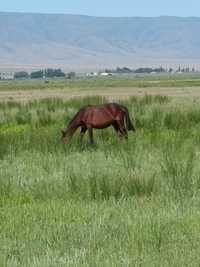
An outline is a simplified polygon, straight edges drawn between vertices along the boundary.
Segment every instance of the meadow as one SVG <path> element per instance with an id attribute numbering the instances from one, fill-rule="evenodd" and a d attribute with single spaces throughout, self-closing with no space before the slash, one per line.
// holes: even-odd
<path id="1" fill-rule="evenodd" d="M 120 142 L 112 128 L 95 131 L 95 146 L 89 145 L 87 133 L 82 146 L 78 142 L 78 130 L 68 146 L 60 142 L 61 131 L 80 107 L 87 104 L 104 103 L 107 99 L 100 97 L 87 97 L 68 100 L 55 99 L 37 100 L 25 103 L 9 102 L 0 103 L 0 266 L 28 266 L 32 267 L 61 266 L 199 266 L 200 258 L 199 252 L 200 248 L 200 194 L 200 98 L 176 98 L 158 95 L 154 96 L 146 95 L 142 97 L 132 97 L 118 102 L 128 107 L 137 129 L 136 133 L 129 132 L 129 141 Z"/>
<path id="2" fill-rule="evenodd" d="M 180 87 L 198 87 L 200 84 L 200 78 L 199 73 L 194 74 L 190 73 L 186 74 L 164 74 L 144 75 L 140 74 L 134 75 L 120 75 L 103 78 L 104 77 L 90 78 L 84 78 L 81 76 L 74 79 L 47 79 L 45 83 L 43 79 L 39 79 L 17 80 L 12 81 L 0 80 L 0 92 L 9 90 L 13 91 L 22 90 L 43 90 L 47 89 L 54 90 L 58 89 L 71 90 L 75 89 L 76 91 L 81 89 L 86 90 L 90 89 L 94 90 L 97 89 L 120 88 L 147 88 L 154 87 L 158 88 L 163 87 L 171 88 Z"/>

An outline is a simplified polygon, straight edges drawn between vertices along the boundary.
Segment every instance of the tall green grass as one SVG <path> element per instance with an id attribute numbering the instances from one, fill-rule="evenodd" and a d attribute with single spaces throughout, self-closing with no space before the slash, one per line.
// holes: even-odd
<path id="1" fill-rule="evenodd" d="M 191 99 L 185 104 L 180 100 L 174 100 L 167 97 L 148 95 L 142 98 L 134 97 L 120 103 L 127 106 L 137 129 L 136 133 L 129 132 L 129 140 L 120 142 L 112 128 L 95 131 L 95 146 L 89 146 L 87 133 L 84 139 L 84 144 L 80 146 L 78 142 L 79 135 L 78 130 L 68 146 L 62 145 L 60 131 L 83 105 L 106 102 L 106 99 L 98 97 L 92 98 L 74 99 L 69 101 L 55 100 L 34 101 L 26 104 L 18 103 L 1 103 L 0 108 L 0 260 L 0 266 L 44 266 L 198 266 L 199 262 L 199 203 L 200 177 L 199 173 L 200 145 L 199 131 L 200 127 L 200 108 L 198 102 Z"/>
<path id="2" fill-rule="evenodd" d="M 168 98 L 159 96 L 154 97 L 150 96 L 146 96 L 142 99 L 133 98 L 121 103 L 128 107 L 130 111 L 137 129 L 136 134 L 129 133 L 129 142 L 120 143 L 112 128 L 95 132 L 96 146 L 90 147 L 87 143 L 88 138 L 86 133 L 84 145 L 80 146 L 78 142 L 78 131 L 68 146 L 63 146 L 60 140 L 60 130 L 67 125 L 69 120 L 81 106 L 90 103 L 100 103 L 105 102 L 105 99 L 99 98 L 88 98 L 66 102 L 59 100 L 47 100 L 25 104 L 15 104 L 12 108 L 8 105 L 2 106 L 3 114 L 2 118 L 0 146 L 0 156 L 2 160 L 8 157 L 21 157 L 24 153 L 31 157 L 36 153 L 43 163 L 42 158 L 52 155 L 56 159 L 62 162 L 66 161 L 66 166 L 68 175 L 66 179 L 62 175 L 62 181 L 70 194 L 85 198 L 93 199 L 106 199 L 113 196 L 117 198 L 143 194 L 151 195 L 151 193 L 162 192 L 162 188 L 158 186 L 162 175 L 170 181 L 171 178 L 175 179 L 174 183 L 183 181 L 187 181 L 193 170 L 191 167 L 195 158 L 197 146 L 193 150 L 193 142 L 198 136 L 198 127 L 199 129 L 198 117 L 200 113 L 196 106 L 192 106 L 190 110 L 184 110 L 180 107 L 173 107 Z M 90 164 L 83 177 L 77 169 L 84 170 L 84 166 L 80 165 L 87 160 Z M 159 164 L 151 161 L 159 158 L 162 159 Z M 116 161 L 117 165 L 113 169 L 112 162 Z M 57 171 L 57 163 L 51 164 Z M 184 145 L 188 146 L 186 153 L 183 149 Z M 180 154 L 183 159 L 183 165 L 179 159 Z M 73 162 L 77 157 L 77 161 L 72 169 Z M 191 155 L 191 160 L 187 160 L 188 154 Z M 104 174 L 104 163 L 107 168 Z M 180 168 L 180 180 L 178 174 Z M 108 180 L 107 177 L 113 177 Z M 70 159 L 74 155 L 75 158 Z M 166 186 L 167 182 L 162 186 Z M 51 165 L 48 166 L 51 170 Z"/>

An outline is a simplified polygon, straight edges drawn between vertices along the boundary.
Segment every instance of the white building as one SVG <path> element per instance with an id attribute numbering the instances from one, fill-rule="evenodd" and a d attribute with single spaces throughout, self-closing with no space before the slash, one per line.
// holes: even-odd
<path id="1" fill-rule="evenodd" d="M 100 73 L 101 76 L 112 76 L 112 73 L 104 72 Z"/>
<path id="2" fill-rule="evenodd" d="M 14 72 L 1 72 L 0 75 L 0 79 L 3 80 L 13 80 L 14 78 Z"/>
<path id="3" fill-rule="evenodd" d="M 86 76 L 89 77 L 93 77 L 98 76 L 98 73 L 96 72 L 89 72 L 91 73 L 87 73 Z"/>

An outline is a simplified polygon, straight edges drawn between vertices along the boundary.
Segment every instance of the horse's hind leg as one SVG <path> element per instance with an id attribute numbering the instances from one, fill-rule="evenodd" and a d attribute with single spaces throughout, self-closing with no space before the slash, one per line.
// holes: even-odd
<path id="1" fill-rule="evenodd" d="M 122 135 L 127 139 L 128 139 L 128 134 L 126 128 L 125 129 L 124 119 L 120 120 L 117 120 L 116 122 L 119 129 Z"/>
<path id="2" fill-rule="evenodd" d="M 117 123 L 115 121 L 112 125 L 116 132 L 120 140 L 122 139 L 123 135 L 120 130 Z"/>
<path id="3" fill-rule="evenodd" d="M 126 128 L 125 127 L 123 128 L 125 140 L 126 138 L 128 141 L 128 134 Z"/>

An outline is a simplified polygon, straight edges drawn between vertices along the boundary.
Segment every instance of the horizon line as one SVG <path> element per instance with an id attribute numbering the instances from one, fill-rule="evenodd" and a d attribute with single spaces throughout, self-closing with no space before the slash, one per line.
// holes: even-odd
<path id="1" fill-rule="evenodd" d="M 62 13 L 54 12 L 56 13 L 50 12 L 42 12 L 24 11 L 1 11 L 0 9 L 0 13 L 20 14 L 40 15 L 60 15 L 77 16 L 89 17 L 98 18 L 200 18 L 200 16 L 188 15 L 189 16 L 173 15 L 165 15 L 147 16 L 140 15 L 126 16 L 116 16 L 108 15 L 110 16 L 98 15 L 78 14 L 78 13 Z"/>

